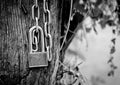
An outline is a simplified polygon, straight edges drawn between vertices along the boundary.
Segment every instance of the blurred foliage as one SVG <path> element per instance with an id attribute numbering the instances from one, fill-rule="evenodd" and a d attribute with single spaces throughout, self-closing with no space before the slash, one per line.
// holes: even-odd
<path id="1" fill-rule="evenodd" d="M 118 14 L 119 16 L 118 5 L 117 0 L 73 0 L 73 6 L 71 19 L 70 28 L 74 34 L 74 30 L 79 27 L 78 26 L 78 25 L 82 23 L 82 25 L 80 25 L 79 29 L 84 31 L 84 36 L 81 36 L 85 38 L 86 38 L 86 42 L 87 41 L 86 34 L 87 33 L 88 33 L 93 29 L 96 34 L 96 35 L 100 32 L 97 32 L 97 28 L 95 28 L 95 22 L 98 21 L 101 26 L 101 27 L 104 31 L 105 27 L 107 29 L 106 25 L 107 25 L 112 28 L 112 27 L 116 27 L 117 28 L 113 29 L 112 30 L 113 35 L 116 35 L 116 33 L 120 34 L 120 28 L 118 27 L 119 25 L 119 18 Z M 117 67 L 118 66 L 114 65 L 113 58 L 114 60 L 114 56 L 113 56 L 116 51 L 116 37 L 115 37 L 113 38 L 112 38 L 110 42 L 112 43 L 112 46 L 111 46 L 109 54 L 110 54 L 110 59 L 109 57 L 108 63 L 111 69 L 108 73 L 108 76 L 114 76 L 114 72 Z M 63 21 L 65 25 L 62 28 L 66 26 L 67 24 L 68 19 L 69 11 L 68 11 L 70 6 L 69 3 L 67 3 L 63 10 L 66 12 L 64 13 L 63 13 L 65 17 L 62 18 L 64 18 Z M 92 20 L 89 22 L 93 24 L 92 25 L 90 28 L 85 28 L 84 30 L 83 25 L 84 20 L 88 17 L 90 17 Z M 104 83 L 105 83 L 104 81 L 99 78 L 93 78 L 93 80 L 94 80 L 100 81 L 99 80 Z M 70 71 L 68 74 L 69 76 L 73 74 Z M 68 77 L 64 77 L 65 80 Z M 70 2 L 70 0 L 69 1 L 67 0 L 66 2 Z M 67 11 L 65 10 L 66 8 L 67 10 Z M 95 85 L 97 85 L 96 82 Z"/>

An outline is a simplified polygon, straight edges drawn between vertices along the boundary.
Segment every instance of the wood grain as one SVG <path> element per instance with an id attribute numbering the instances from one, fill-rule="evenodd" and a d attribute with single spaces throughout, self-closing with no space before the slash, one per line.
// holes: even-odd
<path id="1" fill-rule="evenodd" d="M 51 77 L 52 73 L 54 69 L 55 57 L 55 52 L 58 47 L 59 47 L 58 38 L 58 23 L 57 25 L 58 19 L 58 11 L 57 4 L 58 4 L 56 0 L 50 0 L 50 8 L 52 20 L 51 27 L 51 32 L 53 40 L 53 47 L 52 52 L 53 58 L 52 62 L 49 62 L 49 66 L 47 67 L 32 69 L 28 70 L 28 55 L 29 51 L 28 44 L 29 46 L 28 37 L 28 32 L 29 28 L 33 26 L 35 24 L 34 21 L 31 16 L 31 8 L 34 3 L 33 4 L 33 0 L 23 0 L 22 1 L 28 12 L 29 13 L 25 14 L 24 13 L 21 8 L 20 2 L 21 0 L 0 0 L 0 85 L 16 85 L 20 84 L 21 85 L 50 85 Z M 43 26 L 43 20 L 42 18 L 43 14 L 43 10 L 42 6 L 43 4 L 42 0 L 40 0 L 38 3 L 40 7 L 40 17 L 39 24 L 42 28 Z"/>

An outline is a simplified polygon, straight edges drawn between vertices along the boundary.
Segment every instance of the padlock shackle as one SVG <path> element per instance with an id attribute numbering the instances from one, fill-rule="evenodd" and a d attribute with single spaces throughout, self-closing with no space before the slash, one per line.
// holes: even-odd
<path id="1" fill-rule="evenodd" d="M 44 52 L 45 51 L 44 46 L 44 38 L 43 29 L 39 26 L 35 27 L 37 26 L 34 26 L 30 28 L 29 33 L 29 37 L 30 49 L 30 53 L 34 52 L 32 51 L 37 51 L 33 49 L 32 46 L 32 42 L 33 38 L 32 40 L 32 34 L 34 30 L 36 30 L 37 27 L 38 31 L 40 30 L 41 34 L 40 38 L 41 36 L 41 40 L 42 52 Z M 37 44 L 37 46 L 38 46 L 38 45 Z"/>

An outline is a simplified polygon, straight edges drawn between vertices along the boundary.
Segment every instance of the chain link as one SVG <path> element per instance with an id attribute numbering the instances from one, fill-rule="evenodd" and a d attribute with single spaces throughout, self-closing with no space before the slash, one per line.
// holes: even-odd
<path id="1" fill-rule="evenodd" d="M 39 28 L 38 22 L 40 15 L 39 6 L 38 5 L 38 1 L 36 0 L 34 1 L 34 5 L 32 7 L 32 19 L 35 20 L 35 29 L 32 30 L 32 37 L 31 35 L 32 39 L 32 44 L 36 46 L 35 47 L 33 50 L 33 51 L 37 51 L 38 50 L 39 36 L 40 36 L 38 28 Z"/>
<path id="2" fill-rule="evenodd" d="M 47 54 L 48 61 L 51 61 L 52 59 L 52 54 L 51 50 L 49 46 L 46 47 L 47 49 L 48 56 Z"/>
<path id="3" fill-rule="evenodd" d="M 46 6 L 46 0 L 43 0 L 43 7 L 45 13 L 47 9 Z"/>
<path id="4" fill-rule="evenodd" d="M 46 0 L 44 0 L 43 6 L 44 10 L 44 14 L 43 17 L 44 25 L 45 35 L 47 38 L 48 34 L 49 33 L 50 33 L 49 25 L 50 25 L 51 20 L 50 16 L 50 12 L 48 8 L 48 4 L 47 4 Z"/>
<path id="5" fill-rule="evenodd" d="M 39 20 L 40 14 L 39 8 L 37 0 L 35 0 L 35 3 L 32 7 L 32 19 L 35 20 L 36 16 Z M 35 15 L 36 13 L 37 11 L 37 15 Z"/>
<path id="6" fill-rule="evenodd" d="M 33 50 L 33 51 L 37 51 L 38 49 L 38 41 L 36 36 L 34 38 L 35 40 L 35 44 L 34 44 L 36 48 L 34 49 Z"/>
<path id="7" fill-rule="evenodd" d="M 50 11 L 48 8 L 48 2 L 45 0 L 44 0 L 43 5 L 44 12 L 43 16 L 44 26 L 44 31 L 46 39 L 46 46 L 48 54 L 48 61 L 51 61 L 52 59 L 52 55 L 51 51 L 52 45 L 52 37 L 50 33 L 50 24 L 51 20 L 50 16 L 51 18 Z"/>
<path id="8" fill-rule="evenodd" d="M 46 38 L 48 33 L 47 30 L 48 32 L 47 27 L 48 26 L 47 22 L 44 22 L 44 30 L 45 36 Z"/>
<path id="9" fill-rule="evenodd" d="M 35 6 L 38 7 L 38 0 L 35 0 Z"/>
<path id="10" fill-rule="evenodd" d="M 38 22 L 38 17 L 35 18 L 36 22 L 36 30 L 39 34 L 38 29 L 38 25 L 39 27 Z"/>
<path id="11" fill-rule="evenodd" d="M 48 34 L 49 46 L 51 49 L 52 47 L 52 39 L 51 34 Z"/>
<path id="12" fill-rule="evenodd" d="M 36 16 L 36 29 L 33 30 L 33 33 L 32 38 L 33 36 L 32 40 L 33 38 L 32 43 L 34 44 L 38 43 L 37 44 L 39 43 L 39 38 L 40 34 L 39 36 L 38 25 L 38 18 Z M 37 40 L 37 43 L 36 40 L 34 40 L 36 36 Z"/>
<path id="13" fill-rule="evenodd" d="M 39 38 L 40 34 L 39 36 L 39 31 L 35 30 L 33 30 L 32 37 L 33 40 L 32 41 L 33 44 L 36 44 L 35 37 L 37 38 L 37 45 L 39 42 Z"/>

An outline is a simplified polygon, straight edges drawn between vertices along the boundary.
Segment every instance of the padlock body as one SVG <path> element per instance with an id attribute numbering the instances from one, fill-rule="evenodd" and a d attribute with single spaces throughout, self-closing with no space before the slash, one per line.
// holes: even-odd
<path id="1" fill-rule="evenodd" d="M 48 66 L 47 56 L 47 52 L 32 52 L 34 53 L 29 53 L 29 66 L 30 68 L 37 67 L 41 67 Z"/>

